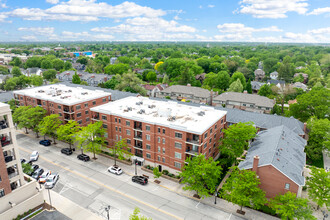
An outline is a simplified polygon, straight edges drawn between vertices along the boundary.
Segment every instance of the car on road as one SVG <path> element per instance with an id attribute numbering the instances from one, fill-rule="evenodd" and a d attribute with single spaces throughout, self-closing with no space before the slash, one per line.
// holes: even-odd
<path id="1" fill-rule="evenodd" d="M 111 165 L 108 169 L 109 172 L 115 174 L 119 175 L 123 173 L 122 169 L 118 166 L 116 165 L 112 166 Z"/>
<path id="2" fill-rule="evenodd" d="M 51 144 L 51 140 L 44 139 L 46 140 L 42 140 L 38 143 L 45 146 L 50 146 Z"/>
<path id="3" fill-rule="evenodd" d="M 43 174 L 39 176 L 39 178 L 38 182 L 41 183 L 45 183 L 47 178 L 51 175 L 51 171 L 44 171 L 44 173 Z"/>
<path id="4" fill-rule="evenodd" d="M 33 172 L 37 170 L 39 167 L 39 165 L 35 164 L 34 163 L 31 167 L 33 170 Z"/>
<path id="5" fill-rule="evenodd" d="M 33 172 L 32 177 L 33 178 L 37 180 L 38 180 L 41 175 L 43 174 L 44 170 L 45 169 L 39 168 L 37 170 Z"/>
<path id="6" fill-rule="evenodd" d="M 30 164 L 31 165 L 32 165 L 32 161 L 31 160 L 27 161 L 25 161 L 27 160 L 23 158 L 22 160 L 21 158 L 21 164 L 26 163 Z"/>
<path id="7" fill-rule="evenodd" d="M 90 157 L 88 155 L 82 154 L 80 154 L 76 157 L 80 160 L 82 160 L 86 162 L 90 160 Z"/>
<path id="8" fill-rule="evenodd" d="M 134 182 L 138 183 L 142 185 L 146 185 L 148 182 L 148 178 L 143 176 L 133 176 L 132 178 L 132 182 Z"/>
<path id="9" fill-rule="evenodd" d="M 61 153 L 68 155 L 71 155 L 73 153 L 72 149 L 68 148 L 63 148 L 62 150 L 61 148 Z"/>
<path id="10" fill-rule="evenodd" d="M 31 153 L 30 160 L 31 161 L 37 161 L 39 156 L 39 155 L 38 151 L 34 151 Z"/>
<path id="11" fill-rule="evenodd" d="M 54 187 L 59 178 L 59 175 L 55 173 L 53 174 L 52 174 L 46 179 L 45 186 L 46 189 L 50 189 Z"/>

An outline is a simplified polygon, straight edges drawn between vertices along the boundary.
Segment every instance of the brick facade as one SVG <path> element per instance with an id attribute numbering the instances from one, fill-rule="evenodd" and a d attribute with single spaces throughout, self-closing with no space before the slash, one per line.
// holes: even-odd
<path id="1" fill-rule="evenodd" d="M 11 192 L 11 188 L 9 179 L 6 166 L 5 160 L 2 148 L 0 145 L 0 190 L 4 189 L 5 196 Z"/>

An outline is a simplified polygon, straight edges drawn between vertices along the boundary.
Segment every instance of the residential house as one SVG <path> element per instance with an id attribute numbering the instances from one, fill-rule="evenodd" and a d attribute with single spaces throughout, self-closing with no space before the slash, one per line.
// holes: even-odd
<path id="1" fill-rule="evenodd" d="M 110 60 L 110 64 L 113 64 L 111 65 L 115 64 L 115 63 L 118 58 L 116 57 L 111 57 Z"/>
<path id="2" fill-rule="evenodd" d="M 85 69 L 85 65 L 80 63 L 72 63 L 72 67 L 78 71 L 84 71 Z"/>
<path id="3" fill-rule="evenodd" d="M 275 101 L 263 96 L 260 96 L 256 94 L 241 93 L 235 92 L 226 92 L 219 95 L 213 99 L 213 105 L 218 106 L 226 105 L 224 106 L 227 108 L 234 108 L 243 110 L 248 111 L 263 113 L 270 113 L 272 109 L 275 104 Z"/>
<path id="4" fill-rule="evenodd" d="M 27 69 L 22 71 L 22 74 L 26 76 L 31 76 L 33 75 L 42 76 L 42 74 L 45 70 L 46 72 L 46 70 L 35 67 L 33 68 L 27 68 Z"/>
<path id="5" fill-rule="evenodd" d="M 298 77 L 299 75 L 303 75 L 302 76 L 304 79 L 303 83 L 307 83 L 308 81 L 308 74 L 302 73 L 295 73 L 294 76 L 294 78 Z"/>
<path id="6" fill-rule="evenodd" d="M 278 76 L 279 75 L 277 71 L 273 71 L 275 72 L 270 73 L 270 78 L 274 80 L 277 80 Z"/>
<path id="7" fill-rule="evenodd" d="M 203 74 L 199 74 L 195 76 L 195 79 L 200 81 L 202 85 L 204 80 L 205 80 L 206 74 L 207 73 L 201 73 Z"/>
<path id="8" fill-rule="evenodd" d="M 299 82 L 297 82 L 291 85 L 293 86 L 291 87 L 303 89 L 303 91 L 306 91 L 308 89 L 307 85 L 304 85 L 306 84 Z"/>
<path id="9" fill-rule="evenodd" d="M 92 86 L 97 87 L 100 83 L 104 83 L 109 80 L 113 77 L 113 75 L 103 74 L 85 74 L 83 78 L 82 79 L 84 82 L 85 80 L 85 78 L 89 86 Z"/>
<path id="10" fill-rule="evenodd" d="M 256 81 L 251 81 L 251 84 L 253 93 L 258 93 L 259 89 L 260 91 L 261 86 L 262 86 L 267 83 L 264 83 Z"/>
<path id="11" fill-rule="evenodd" d="M 188 84 L 187 86 L 179 85 L 174 85 L 164 89 L 164 90 L 160 92 L 159 97 L 161 98 L 170 97 L 171 99 L 175 99 L 180 101 L 184 99 L 192 102 L 197 103 L 211 104 L 212 100 L 212 99 L 217 94 L 209 91 L 209 90 L 198 87 L 193 87 Z"/>
<path id="12" fill-rule="evenodd" d="M 278 87 L 284 86 L 285 85 L 285 81 L 283 80 L 277 80 L 269 79 L 271 80 L 267 80 L 267 84 L 269 85 L 273 84 L 277 86 Z"/>
<path id="13" fill-rule="evenodd" d="M 9 74 L 5 75 L 0 75 L 0 84 L 4 82 L 8 76 L 9 79 L 10 78 L 14 77 L 11 75 L 13 74 Z"/>
<path id="14" fill-rule="evenodd" d="M 155 86 L 153 85 L 146 84 L 144 85 L 140 85 L 147 90 L 147 95 L 150 97 L 158 97 L 160 92 L 169 86 L 166 84 L 159 84 Z"/>
<path id="15" fill-rule="evenodd" d="M 254 71 L 255 77 L 255 81 L 262 81 L 263 80 L 265 76 L 265 72 L 261 69 L 257 69 Z"/>
<path id="16" fill-rule="evenodd" d="M 60 80 L 61 81 L 70 81 L 71 83 L 72 79 L 72 78 L 75 73 L 75 71 L 69 70 L 65 71 L 61 73 L 58 73 L 56 76 L 56 78 Z"/>
<path id="17" fill-rule="evenodd" d="M 248 150 L 246 157 L 247 158 L 238 165 L 239 169 L 250 170 L 255 171 L 260 181 L 259 187 L 266 192 L 266 198 L 272 198 L 278 195 L 282 195 L 289 191 L 296 194 L 297 196 L 301 196 L 302 187 L 305 185 L 305 179 L 303 169 L 306 163 L 306 155 L 303 150 L 308 142 L 285 126 L 280 126 L 264 131 L 260 131 Z"/>

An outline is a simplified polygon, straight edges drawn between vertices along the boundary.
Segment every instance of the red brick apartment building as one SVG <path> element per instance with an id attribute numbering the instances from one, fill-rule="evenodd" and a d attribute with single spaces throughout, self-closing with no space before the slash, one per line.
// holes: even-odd
<path id="1" fill-rule="evenodd" d="M 186 105 L 171 101 L 163 101 L 153 100 L 142 97 L 128 97 L 120 100 L 96 107 L 92 108 L 93 120 L 101 120 L 107 130 L 107 139 L 109 146 L 113 146 L 115 142 L 122 139 L 126 139 L 133 156 L 141 165 L 145 164 L 149 164 L 153 166 L 158 166 L 160 170 L 165 169 L 179 171 L 185 162 L 186 158 L 193 157 L 197 154 L 204 154 L 207 158 L 212 157 L 216 158 L 219 154 L 218 145 L 220 140 L 223 136 L 223 132 L 226 122 L 226 111 L 217 110 L 212 107 L 202 106 L 198 107 Z"/>
<path id="2" fill-rule="evenodd" d="M 111 99 L 111 94 L 101 90 L 92 90 L 86 89 L 79 87 L 72 87 L 60 84 L 50 85 L 39 87 L 26 89 L 22 90 L 14 91 L 14 98 L 18 101 L 20 106 L 40 106 L 47 110 L 48 114 L 59 114 L 63 121 L 75 120 L 76 121 L 83 126 L 85 126 L 91 122 L 91 117 L 90 108 L 104 104 L 108 103 Z"/>

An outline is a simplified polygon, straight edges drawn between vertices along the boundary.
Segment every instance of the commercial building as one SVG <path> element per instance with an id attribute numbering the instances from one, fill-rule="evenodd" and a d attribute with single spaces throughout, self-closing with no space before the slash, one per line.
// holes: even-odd
<path id="1" fill-rule="evenodd" d="M 272 198 L 279 194 L 284 194 L 289 191 L 294 193 L 300 196 L 303 187 L 305 183 L 305 178 L 303 175 L 303 169 L 306 163 L 306 155 L 303 150 L 308 142 L 290 129 L 284 126 L 278 126 L 264 131 L 260 131 L 248 150 L 245 160 L 240 163 L 238 167 L 241 169 L 246 169 L 254 171 L 260 179 L 260 183 L 259 187 L 265 191 L 267 198 Z"/>
<path id="2" fill-rule="evenodd" d="M 59 114 L 63 121 L 75 120 L 80 124 L 86 126 L 91 120 L 90 108 L 103 104 L 108 103 L 111 99 L 111 93 L 106 92 L 102 90 L 93 90 L 87 89 L 80 87 L 72 87 L 60 84 L 53 84 L 55 85 L 50 85 L 26 89 L 22 90 L 14 91 L 14 98 L 18 101 L 20 106 L 40 106 L 44 108 L 50 114 Z"/>
<path id="3" fill-rule="evenodd" d="M 16 141 L 15 128 L 13 124 L 11 112 L 10 108 L 8 104 L 0 103 L 0 139 L 1 137 L 0 146 L 0 198 L 10 193 L 17 188 L 23 185 L 24 178 L 22 170 Z"/>
<path id="4" fill-rule="evenodd" d="M 107 130 L 106 136 L 109 146 L 113 146 L 115 142 L 122 139 L 126 139 L 128 146 L 134 157 L 141 164 L 149 164 L 158 166 L 161 171 L 165 167 L 169 170 L 179 171 L 188 157 L 192 157 L 198 154 L 204 154 L 207 158 L 211 157 L 216 158 L 219 153 L 218 149 L 219 141 L 223 136 L 223 130 L 226 124 L 226 111 L 217 110 L 212 107 L 203 106 L 195 107 L 168 100 L 157 100 L 140 97 L 128 97 L 117 101 L 91 108 L 93 116 L 93 120 L 101 120 Z"/>

